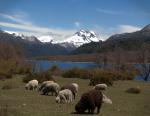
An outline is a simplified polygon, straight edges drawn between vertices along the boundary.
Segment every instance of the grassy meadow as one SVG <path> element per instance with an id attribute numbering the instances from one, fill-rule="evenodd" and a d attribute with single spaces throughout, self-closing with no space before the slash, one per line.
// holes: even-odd
<path id="1" fill-rule="evenodd" d="M 55 77 L 56 82 L 60 84 L 62 86 L 68 83 L 75 82 L 79 84 L 79 92 L 77 96 L 76 100 L 69 104 L 57 104 L 55 101 L 55 97 L 53 96 L 47 96 L 41 95 L 36 91 L 26 91 L 24 87 L 25 83 L 22 82 L 22 78 L 19 76 L 15 76 L 14 78 L 5 80 L 4 81 L 0 80 L 0 116 L 77 116 L 80 114 L 76 114 L 72 113 L 75 112 L 74 107 L 77 102 L 80 98 L 81 94 L 92 88 L 92 86 L 88 86 L 89 82 L 89 80 L 80 79 L 74 78 L 69 78 Z M 112 105 L 107 104 L 103 104 L 101 109 L 100 116 L 150 116 L 150 83 L 148 82 L 126 81 L 116 81 L 113 86 L 108 88 L 105 92 L 108 97 L 112 99 L 113 103 Z M 139 86 L 141 90 L 141 94 L 129 94 L 124 91 L 131 87 L 136 87 Z M 1 88 L 7 85 L 11 85 L 11 89 L 3 89 Z"/>

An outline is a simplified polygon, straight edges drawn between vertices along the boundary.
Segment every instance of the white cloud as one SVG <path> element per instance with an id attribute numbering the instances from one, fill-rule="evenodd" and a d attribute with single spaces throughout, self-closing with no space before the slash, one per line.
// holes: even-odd
<path id="1" fill-rule="evenodd" d="M 0 26 L 7 27 L 11 28 L 16 29 L 22 30 L 22 32 L 20 30 L 20 33 L 24 33 L 27 35 L 34 35 L 38 37 L 42 36 L 43 35 L 49 35 L 51 36 L 58 41 L 60 41 L 69 36 L 70 36 L 76 32 L 76 30 L 75 29 L 67 30 L 68 29 L 52 28 L 44 27 L 35 25 L 29 21 L 27 21 L 23 18 L 25 18 L 23 14 L 23 16 L 21 15 L 11 15 L 0 13 L 0 15 L 1 17 L 6 18 L 12 21 L 15 21 L 15 23 L 5 22 L 0 21 Z"/>
<path id="2" fill-rule="evenodd" d="M 81 27 L 80 26 L 80 22 L 76 22 L 74 23 L 77 28 Z"/>
<path id="3" fill-rule="evenodd" d="M 25 21 L 24 20 L 25 16 L 26 17 L 25 13 L 22 12 L 22 15 L 21 13 L 16 15 L 17 14 L 12 15 L 1 13 L 0 14 L 1 17 L 8 19 L 17 23 L 28 25 L 31 25 L 31 22 Z"/>
<path id="4" fill-rule="evenodd" d="M 72 29 L 68 30 L 68 29 L 55 28 L 51 28 L 39 26 L 35 25 L 29 21 L 25 20 L 25 15 L 11 15 L 0 13 L 0 16 L 11 20 L 16 22 L 17 23 L 4 22 L 0 21 L 0 26 L 16 29 L 20 30 L 19 34 L 20 33 L 27 35 L 33 35 L 37 37 L 45 36 L 49 36 L 53 38 L 54 40 L 55 41 L 60 42 L 58 41 L 62 41 L 70 36 L 71 36 L 77 31 L 76 29 Z M 92 30 L 98 34 L 99 39 L 104 40 L 105 40 L 110 36 L 114 34 L 116 34 L 132 32 L 140 30 L 141 28 L 136 26 L 130 25 L 125 25 L 121 24 L 123 25 L 119 25 L 115 27 L 102 28 L 104 27 L 98 25 L 94 25 L 94 27 L 89 30 Z M 74 23 L 76 27 L 80 27 L 80 23 L 78 22 L 76 22 Z M 108 12 L 106 13 L 116 14 L 118 13 L 112 12 Z M 19 13 L 22 14 L 24 13 Z"/>
<path id="5" fill-rule="evenodd" d="M 94 28 L 91 30 L 93 30 L 97 33 L 99 33 L 99 38 L 104 41 L 105 40 L 109 38 L 111 36 L 115 34 L 128 33 L 134 32 L 139 30 L 142 28 L 140 27 L 135 26 L 131 25 L 120 25 L 113 27 L 104 28 L 104 27 L 98 25 L 94 25 Z"/>
<path id="6" fill-rule="evenodd" d="M 119 27 L 119 33 L 130 33 L 133 32 L 138 31 L 142 28 L 136 26 L 128 25 L 119 25 L 118 29 Z"/>

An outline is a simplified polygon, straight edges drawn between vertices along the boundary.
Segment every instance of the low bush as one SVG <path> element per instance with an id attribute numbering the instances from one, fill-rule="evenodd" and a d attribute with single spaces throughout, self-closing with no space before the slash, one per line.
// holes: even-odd
<path id="1" fill-rule="evenodd" d="M 136 87 L 132 88 L 130 88 L 125 91 L 128 93 L 139 94 L 141 92 L 140 88 Z"/>
<path id="2" fill-rule="evenodd" d="M 28 75 L 27 74 L 24 78 L 23 76 L 23 82 L 27 83 L 28 82 L 31 80 L 35 79 L 39 81 L 39 83 L 43 82 L 44 81 L 51 80 L 55 81 L 53 77 L 52 76 L 52 75 L 50 71 L 44 71 L 42 72 L 36 73 L 32 74 L 32 73 Z"/>
<path id="3" fill-rule="evenodd" d="M 61 75 L 62 71 L 57 65 L 53 65 L 50 69 L 47 70 L 49 71 L 53 74 L 51 75 Z"/>
<path id="4" fill-rule="evenodd" d="M 113 84 L 113 75 L 114 77 L 113 73 L 112 73 L 102 70 L 95 69 L 94 71 L 93 69 L 93 74 L 91 78 L 90 77 L 90 81 L 89 85 L 91 85 L 96 86 L 94 85 L 104 83 L 107 84 L 108 86 L 112 86 Z"/>
<path id="5" fill-rule="evenodd" d="M 92 75 L 91 71 L 83 69 L 77 68 L 74 68 L 67 70 L 62 73 L 62 77 L 67 78 L 79 78 L 86 79 L 90 79 Z"/>

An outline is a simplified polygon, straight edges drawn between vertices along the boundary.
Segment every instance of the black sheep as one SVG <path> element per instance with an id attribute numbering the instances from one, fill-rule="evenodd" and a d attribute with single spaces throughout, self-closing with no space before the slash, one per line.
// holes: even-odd
<path id="1" fill-rule="evenodd" d="M 99 114 L 102 103 L 102 100 L 103 96 L 101 92 L 102 91 L 96 90 L 91 90 L 87 92 L 82 95 L 80 101 L 76 104 L 75 109 L 77 113 L 82 114 L 87 110 L 88 110 L 88 113 L 93 114 L 94 114 L 94 111 L 97 106 L 97 114 Z"/>

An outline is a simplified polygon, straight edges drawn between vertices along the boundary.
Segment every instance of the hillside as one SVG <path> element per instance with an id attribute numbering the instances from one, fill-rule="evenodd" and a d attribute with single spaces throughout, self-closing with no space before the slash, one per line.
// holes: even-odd
<path id="1" fill-rule="evenodd" d="M 150 45 L 150 25 L 148 25 L 139 31 L 133 32 L 134 33 L 129 33 L 117 34 L 110 37 L 105 41 L 101 42 L 101 44 L 100 44 L 97 42 L 93 44 L 94 43 L 91 43 L 84 45 L 81 46 L 72 52 L 74 54 L 91 53 L 100 52 L 98 53 L 104 52 L 108 52 L 116 50 L 119 48 L 120 48 L 124 50 L 131 51 L 132 49 L 132 51 L 141 49 L 144 43 L 145 44 Z"/>
<path id="2" fill-rule="evenodd" d="M 23 53 L 24 53 L 26 57 L 44 56 L 53 55 L 63 54 L 67 54 L 68 52 L 68 50 L 64 47 L 60 45 L 56 44 L 48 43 L 44 43 L 40 42 L 37 38 L 33 36 L 29 37 L 23 36 L 17 36 L 13 34 L 10 34 L 0 30 L 0 41 L 12 44 L 12 45 L 17 46 L 15 45 L 19 46 L 23 49 Z"/>

